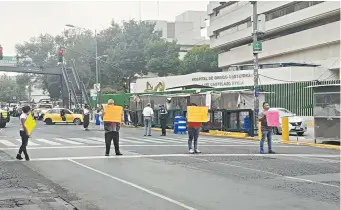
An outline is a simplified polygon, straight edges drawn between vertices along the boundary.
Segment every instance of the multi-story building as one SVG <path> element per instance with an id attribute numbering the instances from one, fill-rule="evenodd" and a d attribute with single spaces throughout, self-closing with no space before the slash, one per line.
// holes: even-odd
<path id="1" fill-rule="evenodd" d="M 171 22 L 159 20 L 153 20 L 149 22 L 155 22 L 155 30 L 161 31 L 162 37 L 170 41 L 176 40 L 181 47 L 180 58 L 183 58 L 186 52 L 195 46 L 201 46 L 199 45 L 209 44 L 209 41 L 202 35 L 201 30 L 206 27 L 205 19 L 207 19 L 207 15 L 206 11 L 187 11 L 175 17 L 175 21 Z"/>
<path id="2" fill-rule="evenodd" d="M 336 75 L 328 79 L 339 79 L 340 59 L 340 2 L 322 1 L 259 1 L 257 5 L 258 14 L 265 14 L 265 34 L 261 38 L 263 45 L 263 50 L 259 55 L 259 63 L 279 63 L 288 62 L 316 64 L 329 71 Z M 207 29 L 211 48 L 220 50 L 218 64 L 224 71 L 229 70 L 230 65 L 252 64 L 253 60 L 252 45 L 252 4 L 248 1 L 241 2 L 235 1 L 229 1 L 225 2 L 210 2 L 207 7 L 207 11 L 210 18 L 210 25 Z"/>

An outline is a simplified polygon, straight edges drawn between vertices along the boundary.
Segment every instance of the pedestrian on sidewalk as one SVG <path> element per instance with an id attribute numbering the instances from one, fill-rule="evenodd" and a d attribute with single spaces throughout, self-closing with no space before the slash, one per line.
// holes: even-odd
<path id="1" fill-rule="evenodd" d="M 160 123 L 162 131 L 160 132 L 162 132 L 161 136 L 166 136 L 166 122 L 168 113 L 163 104 L 162 106 L 161 104 L 159 114 Z"/>
<path id="2" fill-rule="evenodd" d="M 83 111 L 83 126 L 86 131 L 90 130 L 88 128 L 90 120 L 90 113 L 89 106 L 87 105 L 85 105 Z"/>
<path id="3" fill-rule="evenodd" d="M 268 102 L 264 102 L 263 105 L 263 112 L 262 110 L 259 114 L 259 120 L 261 123 L 261 128 L 262 136 L 260 142 L 260 154 L 264 154 L 264 143 L 266 137 L 268 141 L 268 152 L 269 154 L 273 154 L 275 153 L 272 149 L 272 127 L 268 126 L 267 121 L 266 115 L 268 111 L 270 108 L 270 106 Z"/>
<path id="4" fill-rule="evenodd" d="M 146 107 L 143 110 L 144 124 L 145 132 L 144 136 L 151 136 L 151 132 L 152 122 L 154 119 L 154 113 L 150 103 L 148 103 Z"/>
<path id="5" fill-rule="evenodd" d="M 190 154 L 197 153 L 201 153 L 198 149 L 198 139 L 200 132 L 201 124 L 202 126 L 201 122 L 188 122 L 188 146 L 189 152 Z M 198 106 L 194 103 L 193 103 L 189 105 L 192 106 Z M 193 151 L 192 143 L 192 141 L 194 145 L 194 149 Z M 193 141 L 194 139 L 194 143 Z M 187 117 L 188 119 L 188 116 Z"/>
<path id="6" fill-rule="evenodd" d="M 31 110 L 29 106 L 24 106 L 22 109 L 22 113 L 20 116 L 20 122 L 21 126 L 20 130 L 20 134 L 22 142 L 21 146 L 20 147 L 19 151 L 16 157 L 16 159 L 20 160 L 24 159 L 21 156 L 22 152 L 24 153 L 26 161 L 29 161 L 29 156 L 27 152 L 27 146 L 29 137 L 27 129 L 25 125 L 25 123 L 29 114 L 30 110 Z"/>
<path id="7" fill-rule="evenodd" d="M 122 155 L 122 154 L 119 149 L 119 137 L 120 123 L 116 122 L 106 122 L 105 120 L 104 125 L 105 135 L 105 139 L 106 147 L 105 156 L 109 156 L 110 153 L 111 141 L 113 141 L 115 149 L 115 152 L 117 156 Z M 106 106 L 114 106 L 114 100 L 110 99 L 109 99 L 107 103 L 108 105 Z M 103 114 L 103 120 L 104 118 L 104 117 L 107 113 L 106 114 L 104 109 Z"/>

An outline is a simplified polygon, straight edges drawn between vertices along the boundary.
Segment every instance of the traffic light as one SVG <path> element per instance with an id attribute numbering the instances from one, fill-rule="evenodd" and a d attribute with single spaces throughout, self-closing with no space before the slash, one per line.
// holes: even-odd
<path id="1" fill-rule="evenodd" d="M 59 48 L 58 55 L 58 62 L 63 63 L 63 58 L 64 50 L 60 49 Z"/>
<path id="2" fill-rule="evenodd" d="M 3 49 L 1 45 L 0 46 L 0 60 L 3 60 Z"/>

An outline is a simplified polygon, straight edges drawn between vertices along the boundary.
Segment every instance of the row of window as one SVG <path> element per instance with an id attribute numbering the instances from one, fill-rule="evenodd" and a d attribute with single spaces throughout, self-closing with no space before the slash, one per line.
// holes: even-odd
<path id="1" fill-rule="evenodd" d="M 289 14 L 321 3 L 324 1 L 301 1 L 299 2 L 295 2 L 289 5 L 283 6 L 285 7 L 275 9 L 275 10 L 264 13 L 266 18 L 266 22 Z M 224 31 L 219 31 L 215 33 L 215 38 L 217 38 L 243 30 L 252 26 L 251 18 L 249 18 L 236 25 L 235 25 L 223 30 Z"/>

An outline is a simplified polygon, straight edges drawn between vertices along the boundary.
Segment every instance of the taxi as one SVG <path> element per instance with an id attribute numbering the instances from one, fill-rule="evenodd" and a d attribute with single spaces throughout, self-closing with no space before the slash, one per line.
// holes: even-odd
<path id="1" fill-rule="evenodd" d="M 47 125 L 51 125 L 57 123 L 68 123 L 66 124 L 72 123 L 77 125 L 81 125 L 83 122 L 83 115 L 81 114 L 75 114 L 71 111 L 67 109 L 63 108 L 54 108 L 52 109 L 50 109 L 45 112 L 43 120 Z M 66 110 L 65 111 L 65 113 L 66 121 L 63 121 L 60 113 L 62 109 Z"/>

